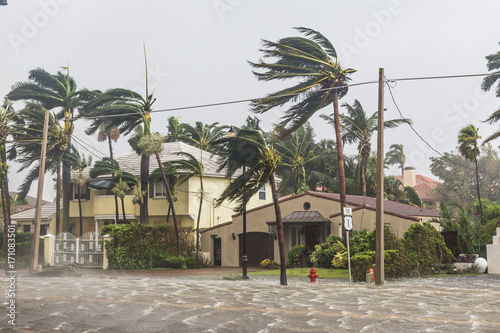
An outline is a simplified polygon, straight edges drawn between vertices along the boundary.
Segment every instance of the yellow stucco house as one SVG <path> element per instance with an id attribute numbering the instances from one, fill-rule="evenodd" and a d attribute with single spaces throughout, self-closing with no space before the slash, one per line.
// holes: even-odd
<path id="1" fill-rule="evenodd" d="M 231 202 L 224 202 L 220 207 L 215 207 L 215 201 L 227 186 L 228 182 L 223 171 L 218 173 L 218 156 L 203 151 L 204 179 L 204 201 L 201 213 L 200 228 L 210 228 L 229 220 L 234 213 L 235 204 Z M 114 196 L 110 189 L 92 190 L 88 185 L 92 183 L 106 184 L 106 180 L 112 178 L 110 175 L 93 179 L 88 179 L 87 186 L 81 188 L 80 196 L 82 205 L 83 227 L 83 233 L 92 232 L 100 232 L 104 225 L 115 223 L 116 215 Z M 177 186 L 174 194 L 176 198 L 174 204 L 178 221 L 182 227 L 194 227 L 198 216 L 200 183 L 198 177 L 191 177 L 187 182 Z M 149 217 L 150 222 L 154 224 L 160 224 L 166 221 L 169 205 L 165 195 L 163 182 L 155 183 L 150 182 L 148 203 Z M 160 156 L 162 162 L 181 159 L 179 152 L 189 153 L 199 160 L 201 158 L 200 149 L 181 142 L 164 143 L 164 149 Z M 78 186 L 72 178 L 73 191 L 70 206 L 70 230 L 75 236 L 79 236 L 79 219 Z M 115 159 L 123 171 L 131 173 L 139 177 L 141 157 L 134 152 Z M 132 189 L 125 194 L 125 214 L 128 222 L 139 221 L 140 211 L 139 205 L 132 203 L 138 189 Z M 249 208 L 257 207 L 272 201 L 270 187 L 265 185 L 248 203 Z M 52 234 L 56 234 L 55 225 L 55 203 L 48 207 L 43 206 L 50 219 L 46 219 L 45 224 L 51 225 L 43 228 Z M 26 224 L 31 223 L 30 216 L 34 221 L 34 208 L 32 214 L 28 210 L 23 216 L 22 223 Z M 155 156 L 150 156 L 150 173 L 159 167 Z M 122 206 L 119 200 L 119 223 L 123 218 Z M 84 170 L 88 176 L 89 169 Z M 179 183 L 183 177 L 181 172 Z M 169 220 L 172 224 L 172 216 Z"/>
<path id="2" fill-rule="evenodd" d="M 279 200 L 284 228 L 285 244 L 285 252 L 289 251 L 293 246 L 301 244 L 306 245 L 309 249 L 314 250 L 314 245 L 325 242 L 326 237 L 331 234 L 341 235 L 342 224 L 340 210 L 340 198 L 339 194 L 308 191 L 298 195 L 284 197 Z M 277 237 L 275 213 L 273 204 L 269 203 L 252 209 L 247 210 L 247 253 L 249 266 L 258 266 L 263 259 L 271 259 L 279 262 L 279 250 Z M 206 252 L 214 263 L 223 266 L 241 266 L 243 222 L 242 214 L 235 214 L 230 221 L 204 230 L 201 234 L 202 251 Z M 391 201 L 384 200 L 384 225 L 390 225 L 398 237 L 402 237 L 411 224 L 423 222 L 435 217 L 440 217 L 439 212 Z M 359 231 L 364 230 L 371 231 L 375 229 L 376 215 L 376 198 L 347 195 L 347 205 L 352 208 L 353 216 L 353 229 Z"/>

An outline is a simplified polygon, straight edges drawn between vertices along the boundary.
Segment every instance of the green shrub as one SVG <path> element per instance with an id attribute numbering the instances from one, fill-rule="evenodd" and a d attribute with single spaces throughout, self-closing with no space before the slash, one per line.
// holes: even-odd
<path id="1" fill-rule="evenodd" d="M 337 253 L 335 249 L 332 246 L 338 242 L 342 242 L 343 241 L 341 237 L 334 235 L 329 235 L 326 240 L 326 242 L 321 244 L 315 245 L 315 249 L 311 256 L 311 261 L 313 266 L 323 268 L 331 268 L 333 258 Z"/>
<path id="2" fill-rule="evenodd" d="M 195 257 L 178 255 L 165 255 L 161 257 L 161 264 L 157 267 L 166 268 L 180 268 L 184 269 L 201 268 L 209 266 L 209 261 L 200 256 L 198 260 Z"/>
<path id="3" fill-rule="evenodd" d="M 394 278 L 408 275 L 406 271 L 406 264 L 403 252 L 399 250 L 384 250 L 384 268 L 385 278 Z M 376 261 L 376 255 L 375 251 L 367 251 L 354 256 L 351 259 L 351 268 L 353 280 L 358 281 L 365 281 L 366 274 L 369 269 L 372 268 Z"/>
<path id="4" fill-rule="evenodd" d="M 368 251 L 366 252 L 360 253 L 351 257 L 351 269 L 352 279 L 355 281 L 365 281 L 366 274 L 368 270 L 372 267 L 375 262 L 375 251 Z"/>
<path id="5" fill-rule="evenodd" d="M 311 262 L 310 261 L 310 254 L 311 252 L 307 249 L 305 245 L 295 245 L 288 253 L 288 267 L 309 267 Z"/>
<path id="6" fill-rule="evenodd" d="M 110 268 L 127 269 L 147 269 L 160 266 L 162 262 L 162 256 L 167 254 L 167 233 L 169 229 L 169 225 L 165 224 L 157 226 L 132 223 L 134 224 L 124 224 L 108 225 L 103 228 L 102 233 L 111 235 L 113 240 L 105 243 Z"/>

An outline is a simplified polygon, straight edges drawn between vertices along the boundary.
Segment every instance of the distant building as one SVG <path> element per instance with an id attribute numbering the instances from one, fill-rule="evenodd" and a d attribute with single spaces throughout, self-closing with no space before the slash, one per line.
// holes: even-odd
<path id="1" fill-rule="evenodd" d="M 434 190 L 441 182 L 430 178 L 425 176 L 416 174 L 416 169 L 412 167 L 404 167 L 404 175 L 395 176 L 395 178 L 401 181 L 404 187 L 409 186 L 414 188 L 427 208 L 435 208 L 439 207 L 439 203 L 442 201 L 442 197 L 437 195 Z"/>

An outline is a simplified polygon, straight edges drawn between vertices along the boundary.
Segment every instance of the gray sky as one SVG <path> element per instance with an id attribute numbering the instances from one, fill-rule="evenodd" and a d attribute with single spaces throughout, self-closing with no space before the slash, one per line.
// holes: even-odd
<path id="1" fill-rule="evenodd" d="M 275 41 L 283 37 L 299 35 L 292 27 L 303 26 L 318 30 L 333 42 L 343 67 L 350 67 L 359 70 L 352 77 L 352 83 L 378 80 L 378 67 L 384 67 L 387 79 L 412 77 L 486 73 L 485 56 L 498 51 L 500 1 L 327 1 L 311 0 L 307 1 L 217 0 L 198 1 L 62 0 L 9 0 L 9 6 L 0 7 L 1 38 L 0 43 L 0 97 L 5 96 L 14 82 L 27 80 L 28 71 L 39 66 L 52 73 L 69 63 L 70 71 L 80 88 L 105 90 L 120 87 L 145 92 L 143 41 L 147 48 L 150 84 L 157 99 L 154 109 L 163 109 L 259 97 L 274 91 L 284 84 L 259 82 L 253 76 L 246 60 L 257 61 L 260 57 L 261 38 Z M 480 91 L 481 78 L 454 79 L 398 82 L 393 90 L 394 96 L 404 116 L 412 119 L 418 132 L 438 151 L 445 152 L 455 149 L 458 130 L 471 122 L 477 126 L 483 139 L 498 129 L 498 125 L 489 125 L 482 123 L 500 104 L 493 94 Z M 241 125 L 249 114 L 247 102 L 225 106 L 159 113 L 152 116 L 153 131 L 166 132 L 166 118 L 173 115 L 188 123 L 201 122 Z M 409 165 L 416 167 L 417 173 L 432 176 L 428 170 L 429 158 L 436 155 L 406 126 L 385 132 L 386 151 L 392 143 L 404 144 Z M 357 98 L 369 114 L 377 110 L 377 84 L 353 87 L 340 103 L 351 103 Z M 322 113 L 331 114 L 332 108 L 319 111 L 311 120 L 318 138 L 333 138 L 333 128 L 318 117 Z M 103 152 L 107 152 L 107 147 L 82 133 L 87 123 L 81 120 L 75 123 L 77 137 Z M 260 116 L 263 128 L 269 131 L 282 115 L 282 110 L 276 110 Z M 22 180 L 15 165 L 10 168 L 10 189 L 15 191 Z M 386 87 L 386 119 L 399 118 Z M 123 137 L 115 147 L 118 155 L 132 151 Z M 53 185 L 46 185 L 46 200 L 54 197 Z M 354 146 L 345 148 L 350 155 L 356 151 Z M 388 171 L 396 175 L 399 171 L 394 167 Z M 36 194 L 36 185 L 29 194 Z"/>

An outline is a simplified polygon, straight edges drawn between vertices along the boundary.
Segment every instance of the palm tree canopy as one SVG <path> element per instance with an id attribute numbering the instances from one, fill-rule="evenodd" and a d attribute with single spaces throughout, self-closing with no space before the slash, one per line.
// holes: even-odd
<path id="1" fill-rule="evenodd" d="M 191 154 L 186 152 L 178 152 L 177 155 L 185 158 L 171 161 L 168 163 L 173 166 L 179 173 L 182 173 L 186 176 L 182 179 L 181 184 L 185 182 L 194 176 L 196 176 L 202 179 L 203 178 L 204 170 L 203 164 L 196 158 Z"/>
<path id="2" fill-rule="evenodd" d="M 204 124 L 198 120 L 193 127 L 187 123 L 185 126 L 185 142 L 193 145 L 202 150 L 210 152 L 218 152 L 218 144 L 219 140 L 225 137 L 227 130 L 230 127 L 226 125 L 219 126 L 219 122 L 215 122 L 211 124 Z"/>
<path id="3" fill-rule="evenodd" d="M 473 161 L 479 156 L 480 152 L 477 144 L 477 140 L 481 138 L 478 133 L 478 129 L 471 124 L 469 124 L 460 130 L 458 138 L 459 150 L 460 154 L 468 160 Z"/>
<path id="4" fill-rule="evenodd" d="M 404 148 L 403 144 L 393 144 L 390 146 L 390 150 L 386 153 L 385 163 L 390 165 L 397 164 L 404 165 L 406 162 L 406 157 L 404 153 Z"/>
<path id="5" fill-rule="evenodd" d="M 488 71 L 494 71 L 490 75 L 484 78 L 482 84 L 482 89 L 487 92 L 495 83 L 500 82 L 500 51 L 497 52 L 486 56 L 487 63 L 487 67 Z M 496 93 L 497 97 L 500 97 L 500 84 L 498 84 L 496 88 Z"/>
<path id="6" fill-rule="evenodd" d="M 167 127 L 167 135 L 165 141 L 168 142 L 173 142 L 184 141 L 186 134 L 185 132 L 187 124 L 179 122 L 179 117 L 170 116 L 167 121 L 168 123 L 166 127 Z"/>
<path id="7" fill-rule="evenodd" d="M 261 99 L 254 100 L 251 104 L 252 110 L 257 113 L 264 113 L 273 108 L 282 106 L 288 103 L 292 104 L 286 111 L 276 129 L 280 137 L 285 137 L 303 124 L 318 110 L 330 105 L 334 99 L 334 90 L 337 90 L 337 95 L 341 98 L 347 93 L 348 89 L 346 82 L 351 79 L 347 76 L 356 71 L 352 69 L 343 69 L 337 59 L 336 51 L 330 41 L 317 31 L 307 28 L 299 27 L 295 29 L 309 38 L 299 37 L 289 37 L 281 39 L 277 42 L 263 40 L 263 48 L 259 51 L 263 52 L 263 58 L 274 58 L 275 62 L 266 62 L 261 59 L 258 63 L 248 62 L 252 67 L 263 72 L 253 72 L 257 79 L 263 81 L 294 79 L 298 79 L 299 83 L 293 86 L 268 95 Z"/>
<path id="8" fill-rule="evenodd" d="M 226 170 L 226 178 L 231 179 L 235 173 L 245 166 L 245 172 L 233 179 L 218 199 L 216 204 L 221 205 L 224 200 L 237 201 L 236 211 L 241 212 L 244 208 L 251 197 L 258 192 L 260 188 L 266 184 L 276 169 L 281 159 L 277 151 L 271 146 L 267 146 L 263 136 L 259 131 L 247 129 L 240 129 L 234 138 L 223 138 L 219 142 L 227 144 L 226 149 L 222 154 L 219 167 L 219 171 Z"/>

